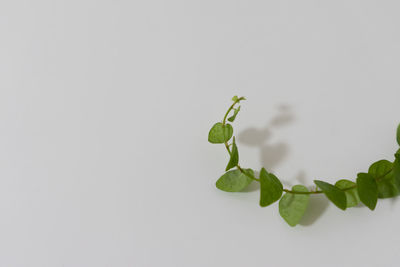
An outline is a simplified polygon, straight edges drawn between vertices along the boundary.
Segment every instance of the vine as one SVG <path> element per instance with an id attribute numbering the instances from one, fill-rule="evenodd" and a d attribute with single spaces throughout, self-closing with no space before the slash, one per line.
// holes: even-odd
<path id="1" fill-rule="evenodd" d="M 232 99 L 233 103 L 228 109 L 223 118 L 222 122 L 215 123 L 209 132 L 208 137 L 208 141 L 213 144 L 224 144 L 229 156 L 229 161 L 225 169 L 225 173 L 217 180 L 216 187 L 222 191 L 231 192 L 238 192 L 242 191 L 254 181 L 260 182 L 260 206 L 265 207 L 270 205 L 279 200 L 279 212 L 281 216 L 290 226 L 294 226 L 298 224 L 306 211 L 308 204 L 310 195 L 315 194 L 324 194 L 334 205 L 343 210 L 359 205 L 360 202 L 367 206 L 370 210 L 374 210 L 379 199 L 397 197 L 400 193 L 400 149 L 395 153 L 395 157 L 393 162 L 386 160 L 380 160 L 372 164 L 369 168 L 368 172 L 358 174 L 355 182 L 346 179 L 342 179 L 333 184 L 328 183 L 320 180 L 313 180 L 316 186 L 315 190 L 310 190 L 306 187 L 302 185 L 296 185 L 289 189 L 284 188 L 281 182 L 274 174 L 269 172 L 263 167 L 259 173 L 259 178 L 256 177 L 254 170 L 241 167 L 239 163 L 239 154 L 231 123 L 233 123 L 240 110 L 239 104 L 246 98 L 234 96 Z M 400 147 L 400 124 L 397 129 L 397 142 Z"/>

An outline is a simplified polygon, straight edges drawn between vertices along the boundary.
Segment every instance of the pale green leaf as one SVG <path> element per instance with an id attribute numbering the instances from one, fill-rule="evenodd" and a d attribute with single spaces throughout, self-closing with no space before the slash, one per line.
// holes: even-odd
<path id="1" fill-rule="evenodd" d="M 283 191 L 283 187 L 281 183 L 277 177 L 271 173 L 268 173 L 265 169 L 263 167 L 260 173 L 260 206 L 264 207 L 269 205 L 273 203 L 278 200 L 281 196 Z"/>
<path id="2" fill-rule="evenodd" d="M 374 210 L 376 206 L 377 202 L 378 194 L 378 189 L 376 181 L 372 176 L 366 173 L 359 173 L 358 175 L 357 182 L 357 186 L 358 194 L 362 203 L 364 203 L 369 209 Z"/>
<path id="3" fill-rule="evenodd" d="M 320 188 L 330 201 L 336 205 L 339 209 L 345 210 L 347 206 L 346 200 L 346 196 L 344 192 L 335 186 L 326 182 L 321 181 L 317 180 L 314 180 L 314 183 Z"/>
<path id="4" fill-rule="evenodd" d="M 208 139 L 209 142 L 215 144 L 223 143 L 229 141 L 233 134 L 233 129 L 231 125 L 229 124 L 224 125 L 221 123 L 217 123 L 216 122 L 209 132 Z"/>
<path id="5" fill-rule="evenodd" d="M 237 115 L 240 110 L 240 105 L 238 108 L 234 110 L 234 114 L 230 117 L 229 116 L 228 121 L 233 122 L 235 119 Z"/>
<path id="6" fill-rule="evenodd" d="M 232 170 L 227 172 L 218 179 L 216 183 L 216 187 L 221 190 L 223 191 L 230 192 L 237 192 L 241 191 L 247 187 L 253 180 L 238 170 Z M 252 170 L 248 169 L 246 169 L 246 171 L 252 174 L 253 176 L 253 174 Z"/>
<path id="7" fill-rule="evenodd" d="M 295 226 L 298 224 L 306 210 L 309 202 L 309 194 L 303 194 L 285 193 L 279 202 L 279 212 L 282 218 L 291 226 Z M 301 192 L 307 192 L 309 191 L 305 186 L 301 185 L 296 185 L 292 187 L 292 191 Z"/>
<path id="8" fill-rule="evenodd" d="M 347 205 L 348 208 L 351 207 L 357 206 L 360 201 L 357 190 L 356 185 L 357 184 L 353 182 L 345 179 L 344 179 L 337 181 L 335 184 L 335 186 L 345 192 Z"/>

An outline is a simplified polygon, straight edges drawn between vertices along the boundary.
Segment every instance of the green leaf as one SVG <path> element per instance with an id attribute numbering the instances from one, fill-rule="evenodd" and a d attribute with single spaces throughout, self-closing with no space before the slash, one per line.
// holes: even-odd
<path id="1" fill-rule="evenodd" d="M 282 218 L 292 227 L 297 225 L 301 219 L 307 208 L 309 201 L 309 194 L 301 194 L 285 193 L 279 202 L 279 212 Z M 310 192 L 305 186 L 300 185 L 296 185 L 292 187 L 292 191 L 303 192 Z"/>
<path id="2" fill-rule="evenodd" d="M 393 164 L 393 175 L 394 183 L 400 192 L 400 148 L 395 155 L 396 158 Z"/>
<path id="3" fill-rule="evenodd" d="M 233 134 L 233 129 L 231 125 L 229 124 L 224 125 L 221 123 L 217 123 L 216 122 L 209 132 L 208 139 L 209 142 L 215 144 L 223 143 L 229 141 Z"/>
<path id="4" fill-rule="evenodd" d="M 359 173 L 358 175 L 357 182 L 357 186 L 358 192 L 361 202 L 365 204 L 369 209 L 374 210 L 376 206 L 377 202 L 378 194 L 378 189 L 376 181 L 370 174 L 364 173 Z"/>
<path id="5" fill-rule="evenodd" d="M 283 187 L 281 183 L 277 177 L 271 173 L 269 173 L 264 169 L 266 168 L 262 168 L 260 174 L 260 206 L 265 207 L 273 203 L 278 200 L 281 196 L 283 191 Z"/>
<path id="6" fill-rule="evenodd" d="M 238 151 L 235 140 L 235 136 L 233 139 L 232 149 L 230 157 L 230 160 L 226 168 L 226 172 L 227 171 L 232 168 L 238 165 L 239 160 L 239 156 Z"/>
<path id="7" fill-rule="evenodd" d="M 395 182 L 393 170 L 393 163 L 389 161 L 385 160 L 381 160 L 372 164 L 369 169 L 368 173 L 376 180 L 378 188 L 378 198 L 390 198 L 399 195 L 399 189 Z"/>
<path id="8" fill-rule="evenodd" d="M 381 160 L 376 162 L 371 165 L 368 171 L 368 173 L 376 179 L 380 179 L 389 174 L 393 167 L 393 163 L 389 162 L 391 161 L 383 160 Z"/>
<path id="9" fill-rule="evenodd" d="M 218 179 L 216 183 L 216 187 L 221 190 L 223 191 L 230 192 L 237 192 L 241 191 L 247 187 L 253 180 L 238 170 L 232 170 L 227 172 Z M 253 177 L 254 176 L 253 171 L 250 169 L 246 169 L 246 173 L 247 172 L 251 173 Z"/>
<path id="10" fill-rule="evenodd" d="M 229 116 L 228 121 L 233 122 L 235 119 L 237 115 L 240 110 L 240 105 L 238 108 L 234 110 L 234 114 L 230 117 Z"/>
<path id="11" fill-rule="evenodd" d="M 238 97 L 236 94 L 233 98 L 232 96 L 232 101 L 236 102 L 239 98 Z"/>
<path id="12" fill-rule="evenodd" d="M 400 125 L 399 123 L 397 130 L 397 142 L 400 146 Z"/>
<path id="13" fill-rule="evenodd" d="M 386 198 L 390 198 L 398 196 L 400 193 L 400 192 L 397 185 L 396 184 L 394 173 L 395 172 L 391 172 L 390 174 L 383 179 L 378 181 L 377 183 L 378 191 L 378 198 L 382 198 L 382 199 Z"/>
<path id="14" fill-rule="evenodd" d="M 253 170 L 249 168 L 247 169 L 242 169 L 243 171 L 246 175 L 252 177 L 250 178 L 254 178 L 252 180 L 256 179 L 254 175 L 254 170 Z"/>
<path id="15" fill-rule="evenodd" d="M 343 210 L 345 210 L 347 206 L 345 193 L 335 186 L 326 182 L 320 181 L 318 180 L 314 180 L 314 183 L 320 188 L 330 201 L 334 203 L 337 207 Z"/>
<path id="16" fill-rule="evenodd" d="M 353 182 L 345 179 L 344 179 L 337 181 L 335 184 L 335 186 L 345 192 L 347 205 L 347 208 L 357 206 L 360 201 L 357 190 L 356 185 L 357 184 Z M 352 188 L 353 189 L 348 189 L 348 188 Z"/>

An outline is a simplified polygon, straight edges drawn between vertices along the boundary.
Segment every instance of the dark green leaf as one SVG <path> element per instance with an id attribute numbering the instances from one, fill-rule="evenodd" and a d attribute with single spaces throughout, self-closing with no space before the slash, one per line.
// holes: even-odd
<path id="1" fill-rule="evenodd" d="M 239 156 L 238 151 L 235 140 L 235 136 L 233 139 L 231 155 L 230 156 L 230 160 L 226 168 L 226 172 L 227 171 L 232 168 L 238 165 L 239 160 Z"/>
<path id="2" fill-rule="evenodd" d="M 269 205 L 273 203 L 278 200 L 281 196 L 283 191 L 283 187 L 281 183 L 277 177 L 271 173 L 268 173 L 265 169 L 263 167 L 260 173 L 260 206 L 264 207 Z"/>
<path id="3" fill-rule="evenodd" d="M 229 124 L 224 125 L 221 123 L 216 123 L 211 129 L 208 136 L 208 141 L 211 143 L 216 144 L 223 143 L 229 141 L 233 134 L 233 129 L 231 125 Z"/>
<path id="4" fill-rule="evenodd" d="M 326 182 L 320 181 L 318 180 L 314 180 L 314 183 L 320 188 L 330 201 L 334 203 L 337 207 L 343 210 L 345 210 L 347 206 L 345 193 L 335 186 Z"/>
<path id="5" fill-rule="evenodd" d="M 301 194 L 285 193 L 279 202 L 279 212 L 282 218 L 291 226 L 296 226 L 301 219 L 307 208 L 309 200 L 309 194 Z M 296 185 L 292 187 L 292 191 L 303 192 L 308 192 L 308 189 L 304 186 L 300 185 Z"/>
<path id="6" fill-rule="evenodd" d="M 399 191 L 396 185 L 394 177 L 393 168 L 393 163 L 386 160 L 381 160 L 372 164 L 369 169 L 368 173 L 376 180 L 378 188 L 378 198 L 390 198 L 399 195 Z"/>
<path id="7" fill-rule="evenodd" d="M 240 170 L 232 170 L 227 172 L 218 179 L 216 183 L 216 187 L 221 190 L 223 191 L 230 192 L 237 192 L 241 191 L 247 187 L 252 181 L 252 179 L 247 176 L 239 171 Z M 252 170 L 248 169 L 246 171 L 250 173 L 254 176 Z"/>
<path id="8" fill-rule="evenodd" d="M 378 194 L 378 189 L 376 181 L 370 174 L 364 173 L 359 173 L 358 175 L 357 182 L 357 186 L 358 192 L 361 202 L 365 204 L 366 206 L 372 210 L 374 210 L 376 206 L 377 202 Z"/>
<path id="9" fill-rule="evenodd" d="M 368 171 L 368 173 L 376 179 L 381 179 L 383 178 L 390 173 L 393 167 L 393 163 L 392 163 L 389 161 L 385 160 L 381 160 L 376 162 L 371 165 Z"/>
<path id="10" fill-rule="evenodd" d="M 400 148 L 395 155 L 396 158 L 393 164 L 393 171 L 394 183 L 399 190 L 400 192 Z"/>
<path id="11" fill-rule="evenodd" d="M 400 146 L 400 125 L 399 123 L 397 130 L 397 142 Z"/>
<path id="12" fill-rule="evenodd" d="M 337 181 L 335 184 L 335 186 L 345 192 L 347 205 L 348 208 L 351 207 L 357 206 L 360 201 L 357 190 L 356 185 L 357 184 L 353 182 L 345 179 L 344 179 Z M 347 189 L 350 188 L 352 189 Z"/>
<path id="13" fill-rule="evenodd" d="M 397 185 L 396 184 L 394 173 L 395 172 L 391 172 L 389 175 L 385 176 L 385 178 L 380 180 L 377 182 L 378 194 L 378 198 L 391 198 L 399 195 L 400 193 Z"/>

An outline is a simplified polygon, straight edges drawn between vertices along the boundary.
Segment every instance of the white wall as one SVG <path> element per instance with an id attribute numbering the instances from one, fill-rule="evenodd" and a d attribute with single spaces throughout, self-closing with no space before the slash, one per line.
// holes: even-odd
<path id="1" fill-rule="evenodd" d="M 315 178 L 333 182 L 342 178 L 354 179 L 357 172 L 365 171 L 372 162 L 385 158 L 391 160 L 396 149 L 395 129 L 400 120 L 400 22 L 398 1 L 294 1 L 214 1 L 89 1 L 21 1 L 1 0 L 0 8 L 0 267 L 69 267 L 134 266 L 145 267 L 230 266 L 398 266 L 400 203 L 398 199 L 379 201 L 374 213 L 363 206 L 343 212 L 322 198 L 316 196 L 300 226 L 291 229 L 279 216 L 277 205 L 266 208 L 258 207 L 258 191 L 233 194 L 218 191 L 214 184 L 226 165 L 227 157 L 223 147 L 206 143 L 208 131 L 213 123 L 221 119 L 234 94 L 247 96 L 235 125 L 242 166 L 256 168 L 267 167 L 285 182 L 286 188 L 299 182 L 310 186 Z"/>

